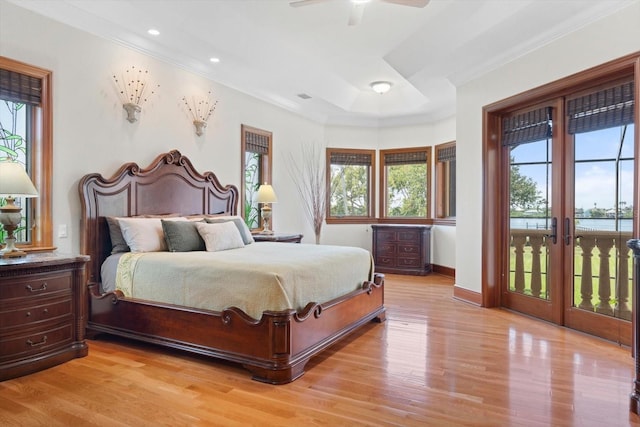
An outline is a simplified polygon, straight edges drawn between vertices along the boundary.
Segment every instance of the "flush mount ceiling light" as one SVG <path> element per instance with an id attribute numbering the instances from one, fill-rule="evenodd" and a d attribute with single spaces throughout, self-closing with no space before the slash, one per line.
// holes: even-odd
<path id="1" fill-rule="evenodd" d="M 387 81 L 375 81 L 370 84 L 370 86 L 375 93 L 383 94 L 389 91 L 392 86 L 392 83 Z"/>
<path id="2" fill-rule="evenodd" d="M 208 60 L 210 60 L 210 62 L 215 63 L 219 63 L 220 61 L 220 59 L 216 57 L 212 57 Z"/>
<path id="3" fill-rule="evenodd" d="M 152 29 L 147 30 L 148 34 L 155 36 L 158 36 L 160 34 L 159 30 L 155 29 L 152 28 Z"/>

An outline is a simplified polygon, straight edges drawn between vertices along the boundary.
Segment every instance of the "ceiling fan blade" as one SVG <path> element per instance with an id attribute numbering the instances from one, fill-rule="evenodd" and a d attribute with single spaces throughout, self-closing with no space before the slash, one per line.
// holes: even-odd
<path id="1" fill-rule="evenodd" d="M 363 15 L 365 7 L 365 3 L 354 3 L 351 9 L 350 15 L 349 17 L 348 24 L 349 26 L 353 26 L 357 25 L 361 22 Z"/>
<path id="2" fill-rule="evenodd" d="M 319 3 L 323 3 L 329 0 L 293 0 L 288 3 L 292 7 L 298 7 L 311 5 Z"/>
<path id="3" fill-rule="evenodd" d="M 413 7 L 419 8 L 423 8 L 426 7 L 430 0 L 382 0 L 383 2 Z"/>

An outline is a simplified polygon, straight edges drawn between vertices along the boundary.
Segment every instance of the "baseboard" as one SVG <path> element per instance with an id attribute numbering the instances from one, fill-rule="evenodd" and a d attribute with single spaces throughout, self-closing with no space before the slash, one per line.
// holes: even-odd
<path id="1" fill-rule="evenodd" d="M 443 266 L 432 264 L 432 269 L 433 273 L 435 273 L 450 277 L 455 278 L 455 269 L 450 267 Z"/>
<path id="2" fill-rule="evenodd" d="M 473 291 L 454 285 L 453 293 L 453 297 L 462 301 L 470 303 L 478 306 L 482 306 L 482 294 L 477 292 Z"/>

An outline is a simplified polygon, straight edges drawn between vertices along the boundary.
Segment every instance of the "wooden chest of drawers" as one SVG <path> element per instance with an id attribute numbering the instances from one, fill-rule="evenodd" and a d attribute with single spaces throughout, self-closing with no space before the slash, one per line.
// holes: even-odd
<path id="1" fill-rule="evenodd" d="M 87 347 L 84 339 L 86 303 L 86 289 L 84 277 L 85 265 L 89 258 L 85 256 L 65 256 L 52 253 L 40 253 L 21 258 L 0 259 L 0 381 L 38 371 L 87 354 Z"/>
<path id="2" fill-rule="evenodd" d="M 431 226 L 423 225 L 372 225 L 373 233 L 373 254 L 376 272 L 417 275 L 426 275 L 432 271 L 430 260 L 430 232 Z"/>

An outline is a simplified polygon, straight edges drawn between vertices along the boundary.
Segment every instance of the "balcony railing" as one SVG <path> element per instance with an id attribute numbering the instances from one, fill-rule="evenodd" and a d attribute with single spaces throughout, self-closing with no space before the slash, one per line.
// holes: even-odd
<path id="1" fill-rule="evenodd" d="M 601 231 L 577 231 L 575 248 L 573 280 L 574 290 L 573 294 L 574 298 L 573 305 L 578 308 L 628 320 L 631 319 L 631 283 L 632 254 L 626 243 L 631 237 L 631 232 Z M 510 291 L 530 295 L 537 298 L 548 299 L 549 295 L 548 277 L 547 230 L 535 229 L 511 229 L 511 238 Z"/>

